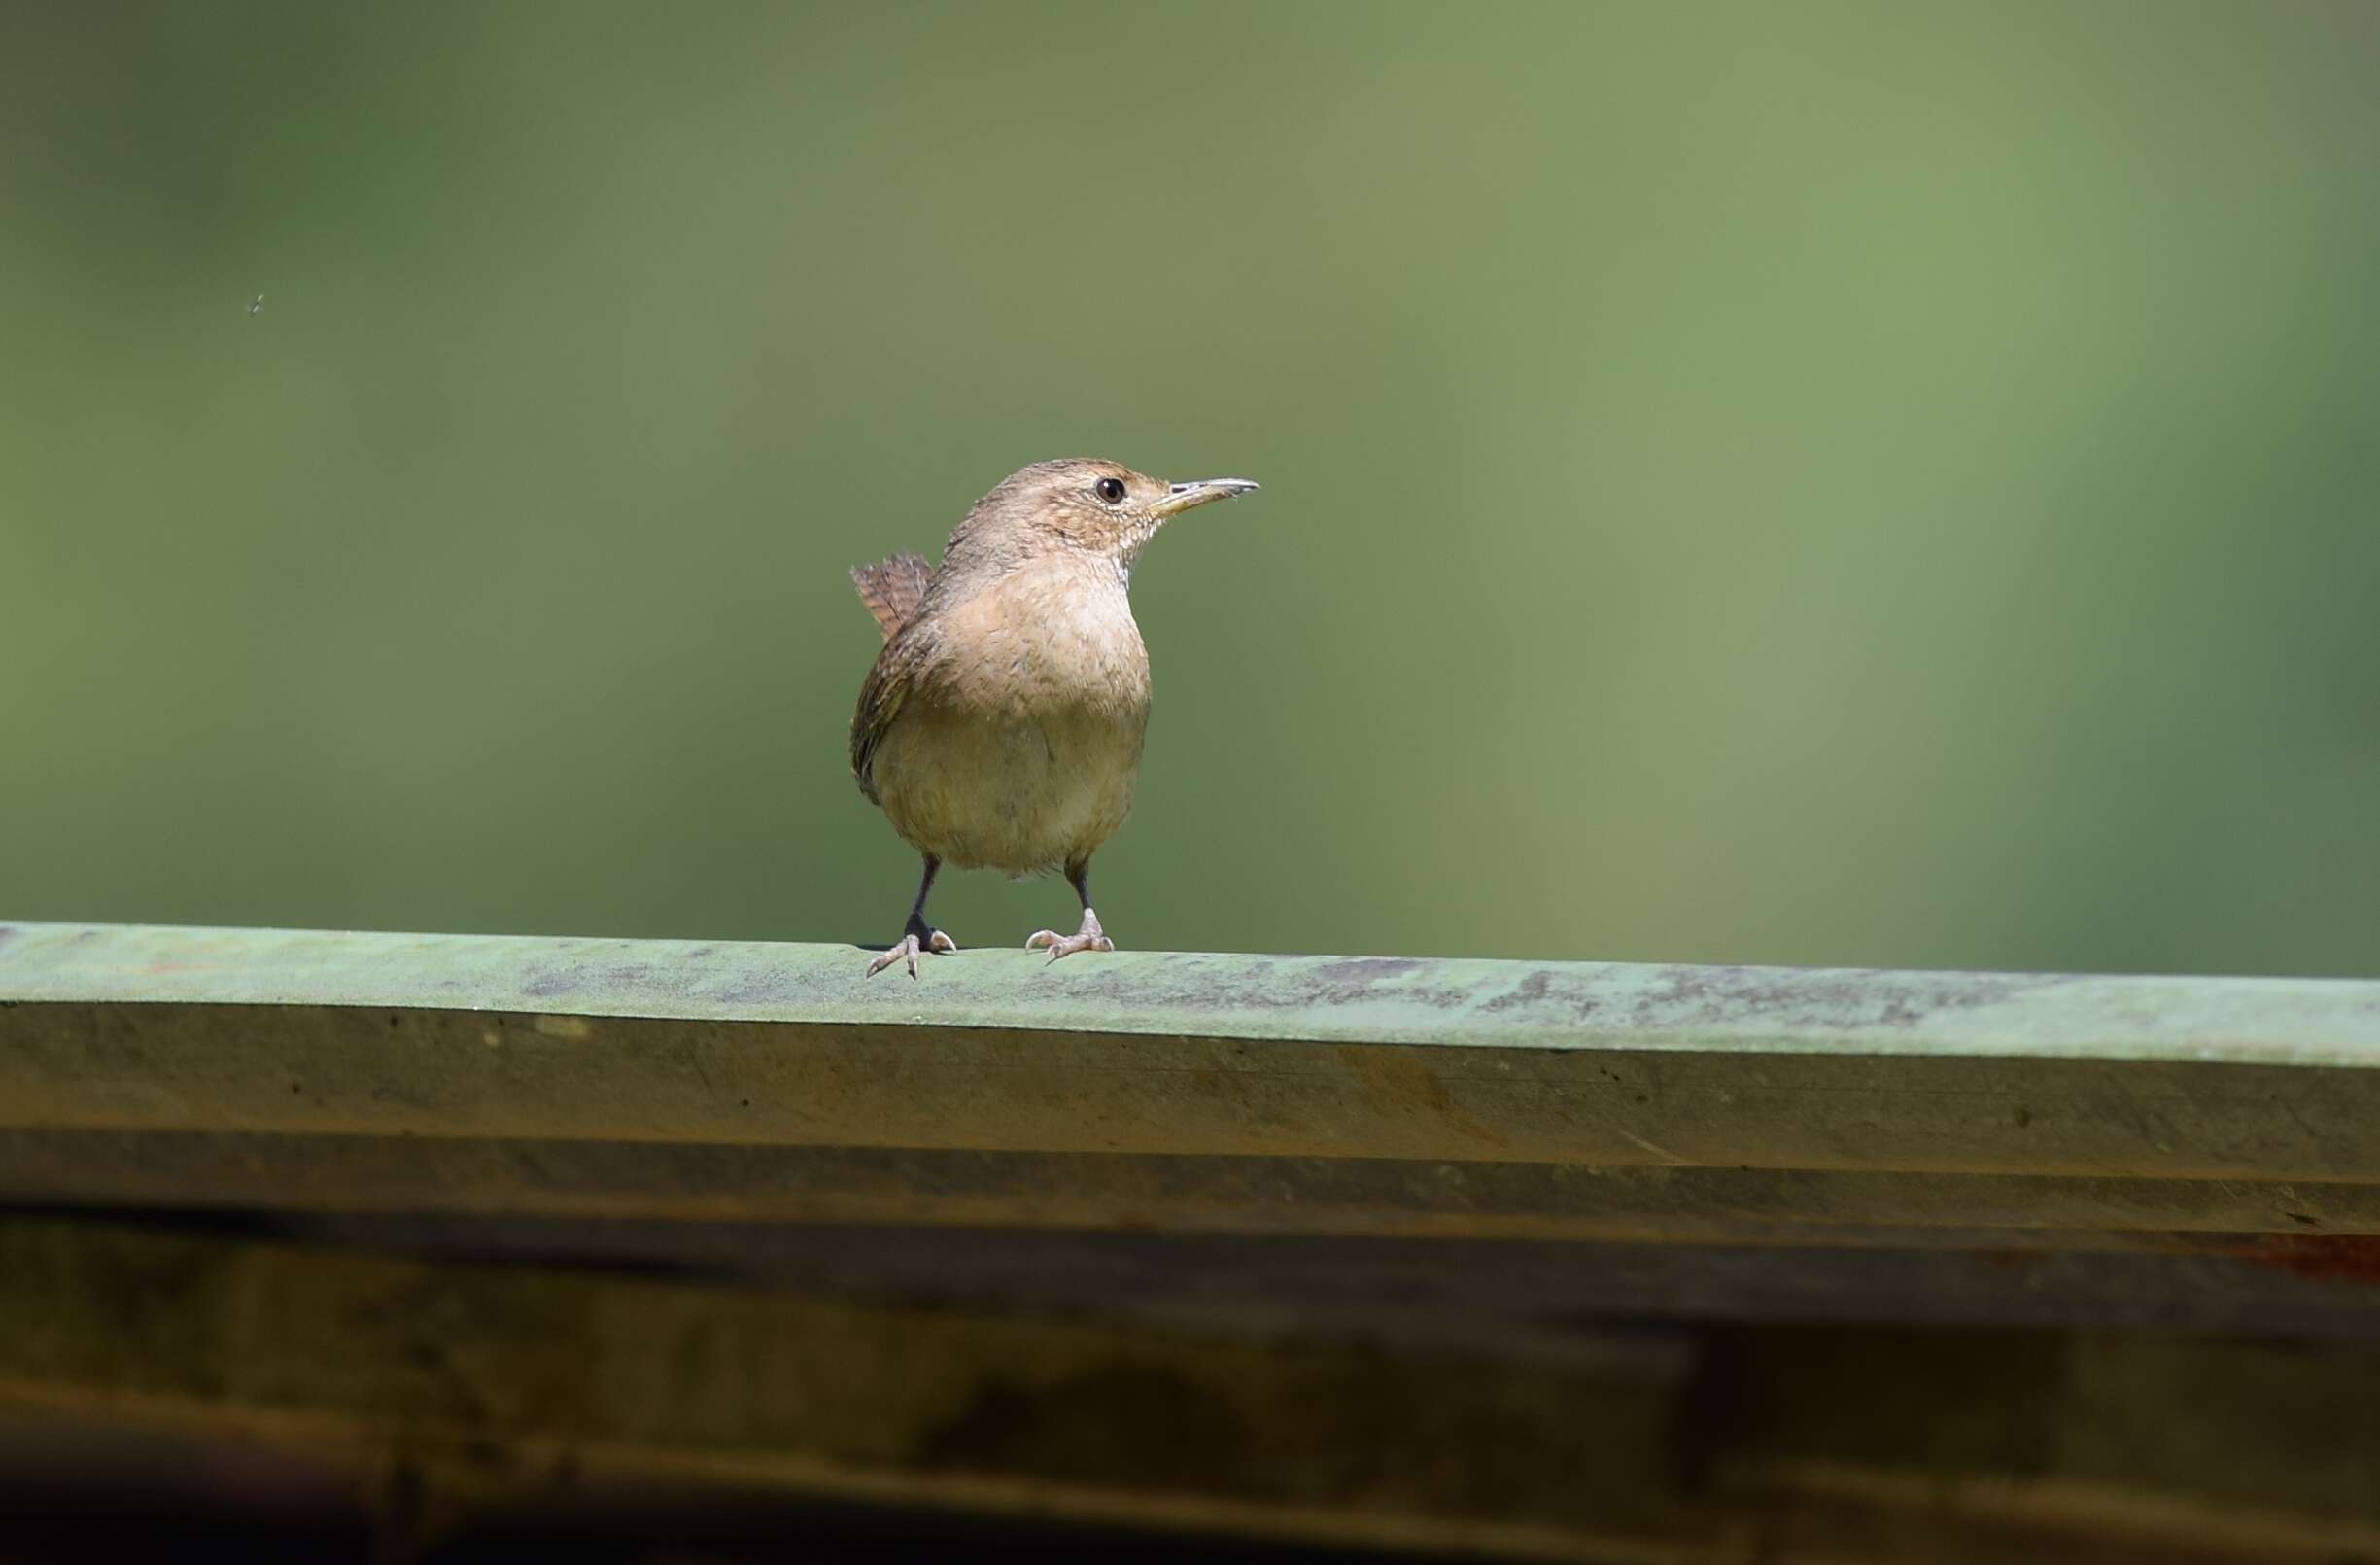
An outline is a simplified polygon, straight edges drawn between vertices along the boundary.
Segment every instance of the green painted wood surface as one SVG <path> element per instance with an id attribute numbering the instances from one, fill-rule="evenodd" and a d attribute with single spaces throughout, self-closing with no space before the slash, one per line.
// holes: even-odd
<path id="1" fill-rule="evenodd" d="M 972 953 L 869 982 L 851 947 L 25 925 L 0 925 L 0 1196 L 39 1199 L 870 1221 L 1616 1237 L 1779 1238 L 1878 1228 L 2380 1234 L 2380 982 L 1813 971 L 1132 953 L 1049 964 L 1023 952 Z"/>
<path id="2" fill-rule="evenodd" d="M 2380 981 L 1878 971 L 1418 958 L 1125 952 L 1052 964 L 1025 951 L 978 950 L 930 964 L 922 981 L 864 978 L 860 948 L 827 945 L 0 923 L 0 999 L 343 1005 L 477 1009 L 569 1015 L 996 1028 L 1341 1042 L 1581 1048 L 1778 1050 L 1873 1055 L 1949 1051 L 1976 1057 L 2065 1057 L 2380 1066 Z"/>

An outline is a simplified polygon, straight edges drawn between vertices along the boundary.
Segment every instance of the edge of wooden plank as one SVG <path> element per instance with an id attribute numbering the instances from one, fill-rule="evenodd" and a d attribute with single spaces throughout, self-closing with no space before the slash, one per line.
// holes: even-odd
<path id="1" fill-rule="evenodd" d="M 1426 1045 L 2227 1061 L 2365 1069 L 2380 1066 L 2380 981 L 1926 972 L 1199 953 L 1121 953 L 1052 965 L 1029 952 L 983 951 L 935 959 L 920 982 L 893 972 L 868 980 L 860 948 L 829 945 L 0 922 L 0 1001 L 343 1005 L 669 1019 Z"/>

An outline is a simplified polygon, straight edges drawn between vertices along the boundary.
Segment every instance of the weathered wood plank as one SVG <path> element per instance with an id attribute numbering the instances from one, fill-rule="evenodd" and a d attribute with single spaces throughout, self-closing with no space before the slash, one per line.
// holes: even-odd
<path id="1" fill-rule="evenodd" d="M 1957 1230 L 1964 1244 L 1990 1230 L 2002 1244 L 2057 1245 L 2062 1233 L 2095 1244 L 2110 1231 L 2170 1235 L 2262 1234 L 2348 1238 L 2380 1235 L 2380 1187 L 2370 1184 L 1707 1168 L 1665 1168 L 1377 1159 L 1028 1153 L 498 1137 L 149 1130 L 0 1130 L 0 1198 L 54 1204 L 206 1205 L 324 1211 L 446 1211 L 590 1217 L 1472 1237 L 1909 1245 L 1929 1228 Z"/>
<path id="2" fill-rule="evenodd" d="M 1708 1527 L 1685 1519 L 1665 1470 L 1685 1356 L 1656 1338 L 1618 1342 L 1557 1371 L 1485 1376 L 1461 1361 L 1390 1362 L 1373 1353 L 849 1302 L 592 1272 L 418 1262 L 70 1223 L 0 1218 L 0 1408 L 259 1441 L 352 1464 L 370 1489 L 400 1466 L 455 1505 L 673 1480 L 1348 1541 L 1474 1548 L 1508 1556 L 1658 1562 L 1706 1560 Z"/>
<path id="3" fill-rule="evenodd" d="M 2380 1354 L 2364 1349 L 2054 1333 L 1797 1330 L 1572 1332 L 1563 1355 L 1384 1354 L 1298 1329 L 1228 1334 L 948 1307 L 859 1303 L 707 1281 L 364 1255 L 85 1222 L 0 1217 L 0 1409 L 264 1443 L 348 1467 L 365 1490 L 432 1496 L 431 1514 L 657 1482 L 804 1493 L 1617 1565 L 1781 1565 L 1897 1560 L 2325 1562 L 2380 1559 Z"/>
<path id="4" fill-rule="evenodd" d="M 490 1010 L 522 1013 L 1367 1043 L 1835 1053 L 2204 1061 L 2364 1067 L 2380 1066 L 2380 981 L 1965 973 L 1122 952 L 1094 962 L 1050 964 L 1030 952 L 972 951 L 935 967 L 935 981 L 890 985 L 863 978 L 858 947 L 813 945 L 20 923 L 0 923 L 0 998 Z"/>
<path id="5" fill-rule="evenodd" d="M 849 948 L 13 925 L 0 936 L 0 1198 L 247 1203 L 595 1214 L 1742 1240 L 1816 1227 L 2380 1234 L 2380 983 L 2045 977 L 1128 954 L 1048 967 L 1024 953 L 973 954 L 936 965 L 926 982 L 864 978 Z"/>

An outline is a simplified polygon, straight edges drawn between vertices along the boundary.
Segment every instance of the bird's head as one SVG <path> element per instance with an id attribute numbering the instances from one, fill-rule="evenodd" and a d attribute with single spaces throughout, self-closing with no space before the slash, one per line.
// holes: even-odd
<path id="1" fill-rule="evenodd" d="M 1111 559 L 1127 574 L 1141 548 L 1169 518 L 1201 504 L 1254 491 L 1259 486 L 1247 478 L 1217 478 L 1168 483 L 1107 460 L 1064 459 L 1034 464 L 1010 475 L 976 504 L 950 539 L 952 553 L 983 551 L 1019 557 L 1061 549 L 1077 550 Z"/>

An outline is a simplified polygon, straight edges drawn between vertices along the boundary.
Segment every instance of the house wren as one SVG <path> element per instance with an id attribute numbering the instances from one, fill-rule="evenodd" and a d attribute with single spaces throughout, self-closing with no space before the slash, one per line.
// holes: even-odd
<path id="1" fill-rule="evenodd" d="M 1115 949 L 1092 908 L 1087 874 L 1091 856 L 1123 822 L 1130 807 L 1152 696 L 1146 652 L 1128 603 L 1128 580 L 1139 551 L 1172 515 L 1259 487 L 1236 477 L 1168 484 L 1111 462 L 1078 459 L 1037 463 L 1010 475 L 975 504 L 951 534 L 939 569 L 907 552 L 850 573 L 886 640 L 862 687 L 849 742 L 857 785 L 923 857 L 922 879 L 902 939 L 869 964 L 870 976 L 901 960 L 914 979 L 920 954 L 955 952 L 955 943 L 925 921 L 925 903 L 940 866 L 999 869 L 1015 878 L 1062 869 L 1083 906 L 1078 933 L 1036 932 L 1025 944 L 1058 956 Z"/>

